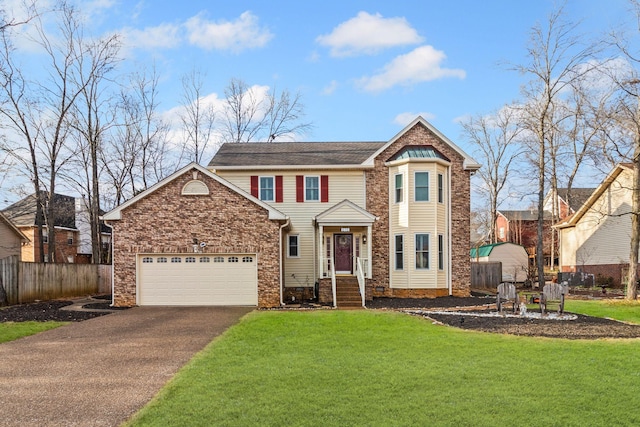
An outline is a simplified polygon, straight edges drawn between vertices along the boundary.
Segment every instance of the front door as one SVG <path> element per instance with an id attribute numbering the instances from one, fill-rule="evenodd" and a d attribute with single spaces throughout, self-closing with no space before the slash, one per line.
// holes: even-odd
<path id="1" fill-rule="evenodd" d="M 334 234 L 334 246 L 335 268 L 337 274 L 352 274 L 353 270 L 353 246 L 352 242 L 353 238 L 353 234 Z"/>

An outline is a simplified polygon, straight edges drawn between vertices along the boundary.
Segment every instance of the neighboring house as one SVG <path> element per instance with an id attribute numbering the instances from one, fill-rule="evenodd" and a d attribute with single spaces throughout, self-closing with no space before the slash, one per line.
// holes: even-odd
<path id="1" fill-rule="evenodd" d="M 30 243 L 22 246 L 22 262 L 37 262 L 40 258 L 39 245 L 40 239 L 43 239 L 45 256 L 45 262 L 48 262 L 48 233 L 47 228 L 49 224 L 43 221 L 42 236 L 38 234 L 36 215 L 37 200 L 36 195 L 32 194 L 4 209 L 2 213 L 13 222 L 20 231 L 29 239 Z M 75 202 L 73 197 L 55 193 L 54 197 L 57 208 L 56 221 L 54 225 L 56 245 L 55 262 L 66 263 L 72 263 L 76 262 L 78 231 L 75 225 Z"/>
<path id="2" fill-rule="evenodd" d="M 362 283 L 368 301 L 374 296 L 407 297 L 433 297 L 449 295 L 468 295 L 470 291 L 470 175 L 481 166 L 420 116 L 388 142 L 288 143 L 234 143 L 222 145 L 207 169 L 192 163 L 103 216 L 109 226 L 114 228 L 114 304 L 118 306 L 136 305 L 254 305 L 268 307 L 315 297 L 342 306 L 343 290 Z"/>
<path id="3" fill-rule="evenodd" d="M 502 281 L 517 282 L 521 283 L 527 281 L 527 273 L 529 262 L 529 257 L 524 247 L 513 243 L 503 242 L 491 244 L 480 246 L 476 248 L 471 248 L 470 257 L 472 262 L 502 262 Z"/>
<path id="4" fill-rule="evenodd" d="M 89 213 L 88 201 L 84 198 L 75 198 L 75 223 L 78 230 L 77 252 L 76 263 L 91 263 L 93 259 L 93 252 L 91 232 L 90 211 Z M 105 225 L 103 221 L 100 221 L 100 226 L 102 250 L 102 259 L 100 263 L 110 264 L 111 230 Z"/>
<path id="5" fill-rule="evenodd" d="M 29 239 L 22 233 L 18 227 L 3 214 L 0 211 L 0 259 L 1 259 L 11 256 L 16 256 L 21 257 L 21 247 L 29 243 Z"/>
<path id="6" fill-rule="evenodd" d="M 631 229 L 631 214 L 633 179 L 633 168 L 631 164 L 623 163 L 616 166 L 596 189 L 575 214 L 556 226 L 559 231 L 560 241 L 560 267 L 562 272 L 581 272 L 613 278 L 614 284 L 618 285 L 623 282 L 624 274 L 628 267 Z"/>

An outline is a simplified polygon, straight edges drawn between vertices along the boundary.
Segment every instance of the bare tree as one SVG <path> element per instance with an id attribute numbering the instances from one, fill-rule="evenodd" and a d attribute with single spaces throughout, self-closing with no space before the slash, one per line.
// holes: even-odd
<path id="1" fill-rule="evenodd" d="M 594 54 L 594 46 L 583 46 L 580 38 L 576 35 L 577 25 L 563 21 L 563 9 L 561 8 L 551 14 L 544 26 L 539 24 L 533 27 L 527 50 L 528 63 L 516 66 L 517 70 L 530 78 L 528 84 L 521 89 L 525 100 L 522 112 L 522 116 L 530 138 L 530 146 L 537 159 L 537 204 L 538 218 L 536 256 L 536 262 L 540 287 L 544 286 L 544 211 L 545 189 L 547 178 L 548 161 L 558 145 L 556 140 L 561 122 L 565 119 L 558 107 L 564 91 L 572 85 L 574 81 L 589 71 L 588 60 Z M 551 187 L 557 189 L 557 182 L 551 182 Z M 554 173 L 551 180 L 555 179 Z"/>
<path id="2" fill-rule="evenodd" d="M 278 93 L 275 89 L 264 94 L 259 93 L 256 87 L 249 87 L 244 81 L 237 79 L 232 79 L 225 90 L 226 103 L 221 121 L 223 138 L 224 142 L 272 142 L 279 139 L 292 139 L 297 134 L 303 134 L 309 131 L 312 126 L 310 122 L 301 122 L 304 115 L 304 107 L 300 93 L 292 95 L 286 90 Z"/>
<path id="3" fill-rule="evenodd" d="M 207 103 L 203 95 L 203 88 L 205 76 L 201 71 L 193 70 L 188 74 L 182 77 L 182 109 L 180 116 L 184 138 L 184 144 L 182 148 L 181 159 L 186 158 L 197 163 L 201 162 L 203 156 L 210 145 L 216 117 L 214 105 Z"/>
<path id="4" fill-rule="evenodd" d="M 517 110 L 507 106 L 500 111 L 489 116 L 481 116 L 469 118 L 466 122 L 462 123 L 463 131 L 468 140 L 475 146 L 478 157 L 484 166 L 478 170 L 478 174 L 482 182 L 484 192 L 488 193 L 489 215 L 489 231 L 488 238 L 491 243 L 497 242 L 496 226 L 498 205 L 503 201 L 502 193 L 511 175 L 513 163 L 518 159 L 519 153 L 516 147 L 521 129 L 518 124 Z"/>

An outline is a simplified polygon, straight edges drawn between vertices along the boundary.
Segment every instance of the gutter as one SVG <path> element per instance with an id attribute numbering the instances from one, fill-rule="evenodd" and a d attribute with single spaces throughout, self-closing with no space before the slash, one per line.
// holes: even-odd
<path id="1" fill-rule="evenodd" d="M 114 247 L 115 235 L 114 231 L 113 226 L 108 223 L 101 217 L 99 219 L 103 220 L 104 224 L 111 229 L 111 237 L 110 241 L 111 249 L 111 293 L 112 296 L 111 303 L 112 308 L 114 305 L 114 300 L 115 296 L 114 289 L 114 275 L 115 271 L 114 264 Z M 136 288 L 136 294 L 137 292 L 137 286 Z"/>

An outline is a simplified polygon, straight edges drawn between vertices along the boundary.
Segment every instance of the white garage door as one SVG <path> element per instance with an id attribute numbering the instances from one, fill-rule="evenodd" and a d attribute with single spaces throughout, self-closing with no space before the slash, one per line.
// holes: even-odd
<path id="1" fill-rule="evenodd" d="M 257 257 L 253 254 L 227 254 L 223 255 L 187 254 L 152 254 L 138 256 L 138 283 L 139 305 L 257 305 Z"/>

